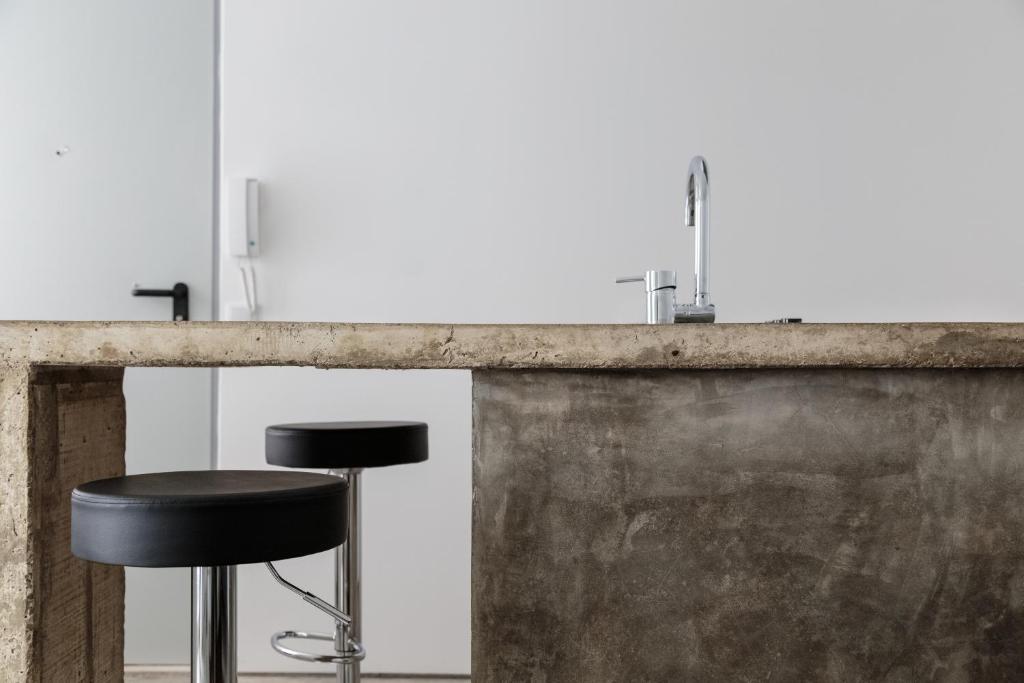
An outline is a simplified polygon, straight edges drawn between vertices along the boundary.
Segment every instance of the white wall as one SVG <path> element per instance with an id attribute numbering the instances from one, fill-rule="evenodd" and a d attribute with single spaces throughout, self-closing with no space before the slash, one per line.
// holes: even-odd
<path id="1" fill-rule="evenodd" d="M 212 308 L 212 215 L 214 6 L 212 0 L 92 0 L 10 0 L 0 5 L 0 319 L 170 320 L 171 300 L 131 298 L 132 282 L 163 289 L 180 280 L 189 284 L 192 319 L 209 319 Z M 125 377 L 128 423 L 126 462 L 129 472 L 209 467 L 211 459 L 211 378 L 209 369 L 128 369 Z M 187 662 L 189 652 L 189 578 L 188 569 L 131 569 L 127 571 L 126 660 L 131 663 Z"/>
<path id="2" fill-rule="evenodd" d="M 264 181 L 264 255 L 257 264 L 265 319 L 409 322 L 628 322 L 642 318 L 642 290 L 613 284 L 613 277 L 659 267 L 692 273 L 692 234 L 682 227 L 684 175 L 691 154 L 709 158 L 712 184 L 712 298 L 724 323 L 800 315 L 807 321 L 1021 320 L 1023 308 L 1019 256 L 1024 242 L 1019 195 L 1024 179 L 1024 6 L 1018 0 L 863 2 L 716 0 L 344 1 L 224 0 L 223 160 L 226 174 L 252 174 Z M 468 671 L 469 453 L 469 381 L 466 374 L 233 370 L 222 374 L 221 466 L 258 466 L 262 461 L 260 430 L 269 422 L 292 419 L 428 418 L 432 431 L 430 464 L 368 475 L 366 604 L 367 671 Z M 277 595 L 263 577 L 243 573 L 243 668 L 291 668 L 262 645 L 270 630 L 317 623 L 317 616 Z M 292 574 L 327 586 L 328 562 L 298 560 Z M 242 299 L 233 264 L 221 263 L 226 301 Z"/>

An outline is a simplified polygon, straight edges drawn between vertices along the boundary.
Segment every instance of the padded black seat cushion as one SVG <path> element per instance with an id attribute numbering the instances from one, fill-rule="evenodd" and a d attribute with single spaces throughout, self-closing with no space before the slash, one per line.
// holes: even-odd
<path id="1" fill-rule="evenodd" d="M 313 554 L 339 545 L 345 541 L 347 524 L 347 483 L 342 479 L 324 474 L 278 471 L 244 471 L 218 470 L 173 472 L 135 475 L 94 481 L 77 487 L 72 494 L 72 553 L 83 559 L 109 564 L 149 567 L 212 566 L 261 562 Z"/>
<path id="2" fill-rule="evenodd" d="M 427 424 L 420 422 L 371 421 L 367 422 L 335 422 L 274 425 L 266 428 L 266 459 L 268 463 L 285 467 L 308 468 L 347 469 L 367 468 L 423 462 L 428 458 Z"/>

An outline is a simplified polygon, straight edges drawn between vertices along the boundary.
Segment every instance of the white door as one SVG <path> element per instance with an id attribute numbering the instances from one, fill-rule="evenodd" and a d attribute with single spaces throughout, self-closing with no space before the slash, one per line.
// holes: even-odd
<path id="1" fill-rule="evenodd" d="M 214 0 L 2 0 L 0 12 L 0 319 L 170 320 L 171 300 L 131 298 L 132 283 L 165 289 L 180 281 L 189 285 L 191 319 L 209 319 L 211 310 L 214 125 Z M 211 457 L 211 370 L 128 369 L 125 384 L 128 412 L 128 468 L 130 472 L 210 467 Z M 129 570 L 127 574 L 126 661 L 130 663 L 187 663 L 189 643 L 189 582 L 187 570 Z"/>

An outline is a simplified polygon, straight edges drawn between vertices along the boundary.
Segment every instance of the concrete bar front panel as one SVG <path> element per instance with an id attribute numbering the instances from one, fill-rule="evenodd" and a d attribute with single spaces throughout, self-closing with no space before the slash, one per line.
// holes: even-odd
<path id="1" fill-rule="evenodd" d="M 487 371 L 474 373 L 473 681 L 593 681 L 890 680 L 1012 680 L 1024 670 L 1024 380 L 1018 370 L 778 370 L 719 371 Z"/>

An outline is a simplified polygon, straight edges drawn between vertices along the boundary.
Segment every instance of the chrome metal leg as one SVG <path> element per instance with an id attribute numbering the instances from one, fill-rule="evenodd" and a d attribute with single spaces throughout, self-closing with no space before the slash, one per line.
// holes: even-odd
<path id="1" fill-rule="evenodd" d="M 361 634 L 361 561 L 360 470 L 331 470 L 331 474 L 345 477 L 349 483 L 348 518 L 348 540 L 336 549 L 335 562 L 336 606 L 351 617 L 351 624 L 347 626 L 339 624 L 336 629 L 335 640 L 335 650 L 340 654 L 351 652 L 355 649 L 350 643 L 360 644 Z M 338 663 L 337 678 L 338 683 L 360 683 L 360 660 Z"/>
<path id="2" fill-rule="evenodd" d="M 192 683 L 237 683 L 236 586 L 236 568 L 232 566 L 192 567 L 192 644 L 191 669 Z"/>

